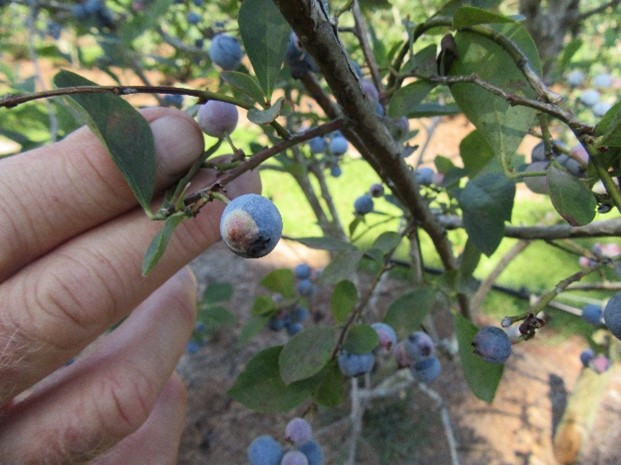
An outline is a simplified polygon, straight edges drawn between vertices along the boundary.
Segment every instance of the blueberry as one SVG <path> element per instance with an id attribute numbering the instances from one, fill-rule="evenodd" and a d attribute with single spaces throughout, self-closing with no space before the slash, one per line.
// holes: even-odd
<path id="1" fill-rule="evenodd" d="M 343 375 L 350 377 L 362 375 L 371 371 L 375 363 L 375 355 L 371 352 L 363 354 L 353 354 L 343 350 L 339 354 L 337 359 L 338 365 Z"/>
<path id="2" fill-rule="evenodd" d="M 294 274 L 297 279 L 309 279 L 311 276 L 312 269 L 311 268 L 308 264 L 304 263 L 299 263 L 294 269 Z"/>
<path id="3" fill-rule="evenodd" d="M 480 356 L 485 360 L 492 363 L 505 363 L 511 354 L 511 342 L 506 332 L 500 328 L 493 326 L 486 326 L 479 330 L 474 337 L 472 344 L 475 353 Z"/>
<path id="4" fill-rule="evenodd" d="M 527 176 L 523 177 L 524 182 L 527 188 L 532 192 L 540 194 L 549 194 L 549 187 L 548 183 L 547 176 L 543 175 L 541 176 Z M 548 167 L 548 162 L 544 161 L 537 161 L 528 165 L 524 171 L 525 172 L 541 172 L 545 173 Z"/>
<path id="5" fill-rule="evenodd" d="M 604 313 L 603 314 L 606 327 L 610 330 L 613 335 L 619 339 L 621 339 L 621 291 L 612 297 L 607 303 L 604 309 Z"/>
<path id="6" fill-rule="evenodd" d="M 239 43 L 236 38 L 225 34 L 217 34 L 212 40 L 208 52 L 209 56 L 213 62 L 224 70 L 235 70 L 240 64 L 243 52 Z"/>
<path id="7" fill-rule="evenodd" d="M 299 322 L 291 322 L 290 324 L 286 325 L 287 333 L 291 336 L 297 334 L 303 330 L 303 324 Z"/>
<path id="8" fill-rule="evenodd" d="M 248 447 L 247 451 L 247 455 L 250 465 L 280 465 L 280 463 L 284 454 L 284 449 L 274 438 L 268 435 L 261 435 L 253 440 Z"/>
<path id="9" fill-rule="evenodd" d="M 589 323 L 598 327 L 601 323 L 602 315 L 602 308 L 598 305 L 593 304 L 589 304 L 582 308 L 582 318 Z"/>
<path id="10" fill-rule="evenodd" d="M 292 313 L 292 320 L 296 322 L 303 322 L 305 321 L 309 318 L 310 314 L 309 310 L 301 306 L 297 305 L 294 309 Z"/>
<path id="11" fill-rule="evenodd" d="M 608 370 L 610 366 L 610 360 L 606 356 L 602 355 L 596 355 L 589 363 L 589 367 L 597 373 L 602 373 Z"/>
<path id="12" fill-rule="evenodd" d="M 318 443 L 312 440 L 298 446 L 298 450 L 300 451 L 307 457 L 309 465 L 324 465 L 324 455 L 322 447 Z"/>
<path id="13" fill-rule="evenodd" d="M 311 297 L 315 294 L 316 290 L 314 283 L 308 279 L 302 279 L 297 282 L 296 287 L 297 291 L 304 297 Z"/>
<path id="14" fill-rule="evenodd" d="M 374 203 L 372 197 L 368 194 L 364 194 L 356 199 L 354 202 L 354 209 L 356 213 L 360 215 L 364 215 L 373 211 L 374 207 Z"/>
<path id="15" fill-rule="evenodd" d="M 330 173 L 332 177 L 337 178 L 341 176 L 342 175 L 342 171 L 341 167 L 337 165 L 334 165 L 330 167 Z"/>
<path id="16" fill-rule="evenodd" d="M 415 170 L 415 179 L 417 183 L 421 185 L 428 186 L 432 184 L 434 179 L 434 172 L 432 168 L 427 167 L 423 167 Z"/>
<path id="17" fill-rule="evenodd" d="M 77 5 L 73 5 L 71 11 L 73 16 L 79 21 L 83 21 L 87 19 L 90 14 L 86 9 L 84 4 L 78 4 Z"/>
<path id="18" fill-rule="evenodd" d="M 58 40 L 60 37 L 62 29 L 62 25 L 58 23 L 53 21 L 49 21 L 47 24 L 47 34 L 51 36 L 53 39 Z"/>
<path id="19" fill-rule="evenodd" d="M 397 337 L 396 333 L 393 328 L 389 325 L 385 323 L 380 322 L 376 322 L 370 326 L 377 332 L 379 340 L 379 346 L 389 351 L 397 344 Z"/>
<path id="20" fill-rule="evenodd" d="M 312 428 L 309 422 L 302 418 L 296 417 L 290 421 L 286 426 L 285 431 L 285 439 L 292 442 L 294 445 L 298 446 L 312 440 Z"/>
<path id="21" fill-rule="evenodd" d="M 346 138 L 342 136 L 338 135 L 331 139 L 329 144 L 329 148 L 332 154 L 338 156 L 343 155 L 347 151 L 348 147 L 348 142 Z"/>
<path id="22" fill-rule="evenodd" d="M 583 104 L 589 107 L 592 107 L 600 101 L 600 94 L 597 90 L 593 89 L 588 89 L 580 94 L 579 99 Z"/>
<path id="23" fill-rule="evenodd" d="M 573 70 L 567 75 L 566 79 L 568 84 L 573 87 L 578 87 L 582 85 L 584 83 L 585 77 L 583 72 L 579 70 Z"/>
<path id="24" fill-rule="evenodd" d="M 285 328 L 286 324 L 285 318 L 281 318 L 275 315 L 268 320 L 268 328 L 273 331 L 277 332 Z"/>
<path id="25" fill-rule="evenodd" d="M 611 75 L 607 73 L 599 73 L 593 78 L 592 82 L 593 86 L 603 89 L 607 89 L 611 87 L 613 83 L 613 79 Z"/>
<path id="26" fill-rule="evenodd" d="M 311 153 L 316 154 L 325 152 L 327 145 L 325 138 L 324 138 L 320 136 L 317 136 L 313 138 L 308 142 L 310 149 Z"/>
<path id="27" fill-rule="evenodd" d="M 580 359 L 584 367 L 588 367 L 591 360 L 595 357 L 595 353 L 592 348 L 587 348 L 580 353 Z"/>
<path id="28" fill-rule="evenodd" d="M 435 344 L 429 335 L 422 331 L 416 331 L 411 333 L 405 341 L 403 346 L 407 356 L 413 362 L 429 357 L 433 354 Z"/>
<path id="29" fill-rule="evenodd" d="M 612 107 L 611 103 L 600 101 L 593 105 L 592 110 L 593 114 L 597 117 L 601 117 L 605 115 Z"/>
<path id="30" fill-rule="evenodd" d="M 290 450 L 285 453 L 279 465 L 309 465 L 308 459 L 305 454 L 297 450 Z"/>
<path id="31" fill-rule="evenodd" d="M 427 383 L 431 382 L 438 378 L 441 372 L 441 365 L 439 359 L 434 355 L 416 361 L 413 365 L 411 369 L 412 374 L 417 381 Z"/>
<path id="32" fill-rule="evenodd" d="M 369 191 L 370 195 L 373 197 L 378 198 L 383 196 L 384 194 L 384 186 L 380 183 L 376 183 L 372 185 L 371 184 Z"/>
<path id="33" fill-rule="evenodd" d="M 226 244 L 234 253 L 247 258 L 259 258 L 269 253 L 275 248 L 281 237 L 283 225 L 281 216 L 275 205 L 268 199 L 256 194 L 246 194 L 232 200 L 225 208 L 221 218 L 220 227 L 221 236 Z"/>
<path id="34" fill-rule="evenodd" d="M 199 106 L 197 117 L 198 124 L 205 133 L 213 137 L 221 138 L 230 133 L 235 129 L 238 121 L 238 111 L 236 106 L 227 102 L 215 100 L 211 100 Z"/>
<path id="35" fill-rule="evenodd" d="M 178 108 L 182 108 L 184 98 L 183 95 L 177 94 L 167 94 L 162 98 L 162 102 L 164 105 L 171 106 Z"/>
<path id="36" fill-rule="evenodd" d="M 192 340 L 188 342 L 186 346 L 186 350 L 188 354 L 192 355 L 198 352 L 200 348 L 200 344 L 197 342 Z"/>
<path id="37" fill-rule="evenodd" d="M 186 19 L 189 24 L 195 25 L 199 23 L 201 18 L 199 14 L 195 12 L 189 12 L 187 15 Z"/>
<path id="38" fill-rule="evenodd" d="M 378 91 L 374 84 L 369 80 L 363 79 L 361 83 L 361 87 L 363 91 L 369 100 L 373 105 L 375 107 L 379 101 L 380 96 Z"/>

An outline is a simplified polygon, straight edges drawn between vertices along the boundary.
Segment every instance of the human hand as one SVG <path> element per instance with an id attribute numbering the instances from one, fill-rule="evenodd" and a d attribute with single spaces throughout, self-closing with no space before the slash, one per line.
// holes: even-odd
<path id="1" fill-rule="evenodd" d="M 0 161 L 0 239 L 0 462 L 4 465 L 52 463 L 56 464 L 93 462 L 99 464 L 139 463 L 160 464 L 176 463 L 184 411 L 184 388 L 178 377 L 172 374 L 194 326 L 195 283 L 190 271 L 181 268 L 219 239 L 219 218 L 224 206 L 220 201 L 208 204 L 197 217 L 180 225 L 161 260 L 146 278 L 141 276 L 141 261 L 149 243 L 162 224 L 148 220 L 105 150 L 88 128 L 82 128 L 58 143 Z M 203 136 L 195 123 L 180 111 L 153 107 L 142 111 L 153 131 L 157 152 L 157 188 L 159 192 L 182 174 L 203 150 Z M 228 196 L 261 191 L 257 175 L 248 172 L 226 187 Z M 59 368 L 90 344 L 89 348 L 70 366 Z M 128 318 L 114 331 L 98 337 L 128 314 Z"/>

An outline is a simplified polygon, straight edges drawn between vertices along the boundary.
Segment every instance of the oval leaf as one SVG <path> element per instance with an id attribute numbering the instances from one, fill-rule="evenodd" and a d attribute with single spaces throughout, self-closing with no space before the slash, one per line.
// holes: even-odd
<path id="1" fill-rule="evenodd" d="M 391 303 L 383 321 L 395 329 L 401 337 L 405 336 L 418 329 L 426 315 L 429 313 L 435 301 L 435 290 L 429 286 L 425 286 L 406 293 Z"/>
<path id="2" fill-rule="evenodd" d="M 388 112 L 389 116 L 395 118 L 403 116 L 410 116 L 410 112 L 423 101 L 435 86 L 435 84 L 430 83 L 427 81 L 416 81 L 401 88 L 395 93 L 390 102 Z"/>
<path id="3" fill-rule="evenodd" d="M 260 110 L 255 108 L 250 109 L 247 114 L 249 120 L 254 123 L 259 125 L 272 123 L 279 115 L 284 101 L 284 97 L 280 97 L 273 105 L 268 108 L 264 110 Z"/>
<path id="4" fill-rule="evenodd" d="M 228 393 L 231 397 L 250 409 L 265 413 L 282 412 L 292 409 L 309 397 L 313 389 L 313 385 L 305 381 L 285 385 L 280 377 L 279 368 L 279 358 L 283 349 L 283 346 L 275 346 L 264 350 L 256 354 L 247 364 L 243 371 L 238 377 L 235 383 Z"/>
<path id="5" fill-rule="evenodd" d="M 370 325 L 353 325 L 350 329 L 343 345 L 343 349 L 350 353 L 357 354 L 364 354 L 372 351 L 379 346 L 379 338 L 377 333 Z"/>
<path id="6" fill-rule="evenodd" d="M 295 293 L 295 279 L 292 270 L 287 268 L 278 269 L 271 272 L 262 279 L 260 284 L 267 289 L 280 294 L 286 298 L 292 298 Z"/>
<path id="7" fill-rule="evenodd" d="M 343 280 L 336 285 L 332 294 L 331 301 L 331 306 L 333 317 L 337 323 L 341 323 L 346 320 L 357 303 L 358 297 L 358 293 L 355 285 L 350 280 Z"/>
<path id="8" fill-rule="evenodd" d="M 224 81 L 228 83 L 232 87 L 243 93 L 254 101 L 262 105 L 264 104 L 264 97 L 263 92 L 256 79 L 256 78 L 247 74 L 235 71 L 223 71 L 220 75 Z"/>
<path id="9" fill-rule="evenodd" d="M 181 212 L 182 213 L 175 213 L 166 219 L 162 228 L 154 237 L 151 242 L 143 259 L 142 268 L 142 275 L 145 276 L 150 272 L 160 259 L 164 253 L 168 243 L 177 226 L 186 218 L 185 214 Z"/>
<path id="10" fill-rule="evenodd" d="M 585 225 L 591 222 L 595 216 L 597 204 L 596 200 L 592 192 L 578 179 L 565 170 L 557 166 L 554 162 L 547 171 L 547 178 L 551 200 L 553 205 L 556 210 L 567 222 L 573 226 L 578 226 Z"/>
<path id="11" fill-rule="evenodd" d="M 285 346 L 282 351 L 279 358 L 280 374 L 283 381 L 288 385 L 297 381 L 309 378 L 321 371 L 330 359 L 335 341 L 335 332 L 334 328 L 328 327 L 314 327 L 305 330 L 293 336 Z"/>
<path id="12" fill-rule="evenodd" d="M 150 126 L 141 114 L 123 99 L 110 93 L 95 93 L 91 94 L 75 94 L 68 97 L 74 103 L 86 117 L 88 125 L 107 149 L 116 165 L 126 180 L 139 203 L 146 211 L 150 211 L 150 202 L 154 193 L 156 164 L 155 157 L 155 147 L 152 132 Z M 66 71 L 60 71 L 54 78 L 54 83 L 58 88 L 66 87 L 95 86 L 98 85 L 76 74 Z"/>
<path id="13" fill-rule="evenodd" d="M 291 29 L 273 0 L 244 0 L 240 8 L 238 16 L 238 22 L 243 43 L 260 85 L 268 101 L 269 101 L 278 75 L 280 71 L 290 34 Z"/>

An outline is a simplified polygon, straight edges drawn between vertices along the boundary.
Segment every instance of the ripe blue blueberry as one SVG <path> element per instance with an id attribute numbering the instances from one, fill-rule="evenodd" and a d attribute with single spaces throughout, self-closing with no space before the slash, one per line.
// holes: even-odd
<path id="1" fill-rule="evenodd" d="M 357 354 L 353 354 L 343 350 L 339 354 L 337 358 L 338 365 L 343 375 L 350 377 L 358 376 L 370 372 L 375 364 L 375 356 L 373 353 Z"/>
<path id="2" fill-rule="evenodd" d="M 583 72 L 579 70 L 573 70 L 567 75 L 566 79 L 568 84 L 573 87 L 578 87 L 582 85 L 584 83 L 585 77 Z"/>
<path id="3" fill-rule="evenodd" d="M 372 198 L 369 194 L 364 194 L 356 199 L 354 202 L 354 209 L 356 213 L 360 215 L 364 215 L 373 211 L 374 207 L 374 202 Z"/>
<path id="4" fill-rule="evenodd" d="M 587 89 L 580 94 L 579 99 L 585 106 L 591 107 L 598 103 L 600 100 L 601 95 L 597 90 L 593 89 Z"/>
<path id="5" fill-rule="evenodd" d="M 487 326 L 480 329 L 476 334 L 472 342 L 474 352 L 485 360 L 492 363 L 505 363 L 511 354 L 511 342 L 506 332 L 500 328 L 493 326 Z"/>
<path id="6" fill-rule="evenodd" d="M 598 305 L 593 304 L 589 304 L 582 308 L 582 318 L 589 323 L 598 327 L 601 323 L 602 317 L 602 308 Z"/>
<path id="7" fill-rule="evenodd" d="M 268 435 L 261 435 L 253 440 L 248 447 L 247 451 L 247 455 L 250 465 L 280 465 L 280 463 L 284 454 L 284 449 L 274 438 Z"/>
<path id="8" fill-rule="evenodd" d="M 188 23 L 194 25 L 199 23 L 201 18 L 199 14 L 195 12 L 189 12 L 187 15 L 186 19 Z"/>
<path id="9" fill-rule="evenodd" d="M 601 117 L 605 115 L 612 107 L 612 104 L 608 102 L 601 101 L 592 106 L 592 110 L 593 114 L 597 117 Z"/>
<path id="10" fill-rule="evenodd" d="M 369 194 L 373 197 L 378 198 L 383 196 L 384 194 L 384 186 L 380 183 L 376 183 L 372 185 L 371 185 L 369 190 Z"/>
<path id="11" fill-rule="evenodd" d="M 200 348 L 200 344 L 197 342 L 192 340 L 187 343 L 186 348 L 186 352 L 187 350 L 188 354 L 192 355 L 198 352 Z"/>
<path id="12" fill-rule="evenodd" d="M 321 136 L 317 136 L 311 139 L 310 139 L 308 143 L 310 148 L 311 153 L 316 154 L 325 152 L 327 145 L 325 138 Z"/>
<path id="13" fill-rule="evenodd" d="M 182 107 L 184 98 L 183 95 L 177 94 L 166 94 L 162 99 L 162 103 L 165 105 L 169 106 L 173 106 L 177 108 L 181 108 Z"/>
<path id="14" fill-rule="evenodd" d="M 584 367 L 588 367 L 591 361 L 595 356 L 595 351 L 591 348 L 587 348 L 580 353 L 580 359 Z"/>
<path id="15" fill-rule="evenodd" d="M 304 307 L 297 305 L 294 309 L 291 315 L 293 321 L 298 322 L 303 322 L 307 320 L 310 316 L 310 314 L 309 310 Z"/>
<path id="16" fill-rule="evenodd" d="M 329 148 L 332 154 L 338 156 L 343 155 L 347 151 L 348 147 L 348 142 L 346 138 L 341 135 L 336 135 L 331 139 L 329 144 Z"/>
<path id="17" fill-rule="evenodd" d="M 316 288 L 313 282 L 308 279 L 302 279 L 297 282 L 296 287 L 297 291 L 304 297 L 311 297 L 316 293 Z"/>
<path id="18" fill-rule="evenodd" d="M 232 132 L 236 128 L 238 120 L 238 111 L 236 106 L 227 102 L 215 100 L 211 100 L 199 106 L 197 114 L 197 121 L 202 130 L 207 134 L 213 137 L 220 138 L 224 137 Z"/>
<path id="19" fill-rule="evenodd" d="M 593 78 L 592 83 L 594 86 L 603 89 L 607 89 L 613 86 L 613 79 L 611 75 L 607 73 L 599 73 Z"/>
<path id="20" fill-rule="evenodd" d="M 428 383 L 437 379 L 441 373 L 441 363 L 435 354 L 419 360 L 412 365 L 411 370 L 413 377 L 420 382 Z"/>
<path id="21" fill-rule="evenodd" d="M 83 21 L 87 19 L 90 14 L 86 9 L 84 4 L 78 4 L 77 5 L 73 5 L 71 11 L 73 16 L 79 21 Z"/>
<path id="22" fill-rule="evenodd" d="M 281 461 L 280 465 L 309 465 L 308 459 L 305 454 L 297 450 L 290 450 L 285 453 Z"/>
<path id="23" fill-rule="evenodd" d="M 303 330 L 303 324 L 299 322 L 291 322 L 290 324 L 286 325 L 287 333 L 291 336 L 295 335 Z"/>
<path id="24" fill-rule="evenodd" d="M 397 343 L 397 337 L 396 333 L 393 328 L 389 325 L 385 323 L 381 322 L 377 322 L 370 325 L 377 332 L 379 340 L 379 346 L 390 352 Z"/>
<path id="25" fill-rule="evenodd" d="M 421 185 L 428 186 L 432 184 L 434 179 L 434 172 L 432 168 L 426 167 L 421 167 L 415 171 L 415 179 L 417 183 Z"/>
<path id="26" fill-rule="evenodd" d="M 297 79 L 302 77 L 309 72 L 318 72 L 318 67 L 315 61 L 306 51 L 298 39 L 297 35 L 292 30 L 289 40 L 287 48 L 285 52 L 284 63 L 291 67 L 291 76 Z"/>
<path id="27" fill-rule="evenodd" d="M 285 318 L 277 315 L 273 315 L 268 321 L 268 328 L 273 331 L 277 332 L 285 328 L 286 324 L 286 322 Z"/>
<path id="28" fill-rule="evenodd" d="M 368 98 L 373 105 L 375 107 L 379 101 L 380 96 L 378 91 L 372 81 L 365 79 L 363 79 L 361 83 L 361 88 Z"/>
<path id="29" fill-rule="evenodd" d="M 342 175 L 342 171 L 341 167 L 337 165 L 334 165 L 330 167 L 330 173 L 332 177 L 337 178 L 341 176 Z"/>
<path id="30" fill-rule="evenodd" d="M 311 268 L 308 264 L 304 263 L 299 263 L 294 269 L 294 274 L 297 279 L 309 279 L 311 276 L 312 269 Z"/>
<path id="31" fill-rule="evenodd" d="M 243 52 L 239 43 L 236 38 L 225 34 L 217 34 L 212 40 L 208 52 L 210 59 L 217 65 L 224 70 L 234 70 L 240 65 Z"/>
<path id="32" fill-rule="evenodd" d="M 312 428 L 309 422 L 304 419 L 300 417 L 296 417 L 290 421 L 286 426 L 285 431 L 285 439 L 291 442 L 296 446 L 301 445 L 311 440 L 312 440 Z"/>
<path id="33" fill-rule="evenodd" d="M 259 258 L 269 253 L 275 248 L 281 237 L 283 225 L 281 216 L 275 205 L 268 199 L 256 194 L 246 194 L 232 200 L 225 208 L 221 218 L 220 231 L 222 238 L 227 245 L 234 253 L 247 258 Z"/>
<path id="34" fill-rule="evenodd" d="M 415 331 L 409 335 L 407 339 L 404 342 L 404 347 L 407 357 L 413 362 L 429 357 L 433 354 L 435 345 L 431 337 L 426 333 L 422 331 Z"/>
<path id="35" fill-rule="evenodd" d="M 603 315 L 604 317 L 604 321 L 606 326 L 616 338 L 621 339 L 621 291 L 612 297 L 607 303 L 605 307 Z"/>
<path id="36" fill-rule="evenodd" d="M 300 451 L 307 457 L 309 465 L 324 465 L 324 455 L 322 447 L 318 443 L 312 440 L 298 446 L 298 450 Z"/>

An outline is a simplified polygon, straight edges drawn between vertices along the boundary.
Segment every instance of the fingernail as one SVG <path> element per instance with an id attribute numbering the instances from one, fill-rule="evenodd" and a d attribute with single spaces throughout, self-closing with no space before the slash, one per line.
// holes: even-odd
<path id="1" fill-rule="evenodd" d="M 181 112 L 176 111 L 172 114 L 163 116 L 152 122 L 151 126 L 154 138 L 157 156 L 157 166 L 158 180 L 165 183 L 169 182 L 176 178 L 188 168 L 203 152 L 204 142 L 201 130 L 192 118 Z"/>

